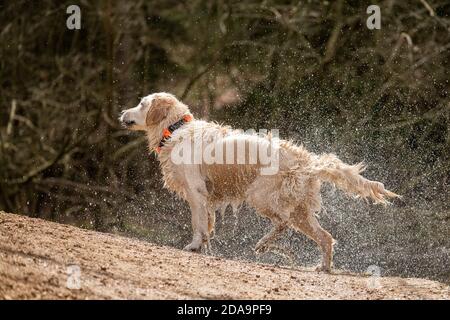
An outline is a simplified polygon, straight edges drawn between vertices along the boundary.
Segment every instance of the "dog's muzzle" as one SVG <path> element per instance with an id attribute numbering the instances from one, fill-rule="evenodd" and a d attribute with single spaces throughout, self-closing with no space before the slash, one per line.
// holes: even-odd
<path id="1" fill-rule="evenodd" d="M 125 121 L 122 121 L 122 124 L 127 127 L 128 127 L 132 126 L 136 124 L 135 121 L 129 120 Z"/>
<path id="2" fill-rule="evenodd" d="M 133 120 L 128 119 L 127 115 L 125 112 L 120 118 L 121 123 L 126 127 L 130 127 L 136 124 L 137 123 Z"/>

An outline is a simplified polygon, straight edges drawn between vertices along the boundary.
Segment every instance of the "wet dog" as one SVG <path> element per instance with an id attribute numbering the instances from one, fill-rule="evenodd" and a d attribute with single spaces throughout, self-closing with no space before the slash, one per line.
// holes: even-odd
<path id="1" fill-rule="evenodd" d="M 320 269 L 329 272 L 332 266 L 333 247 L 334 241 L 331 235 L 319 225 L 316 215 L 321 209 L 320 187 L 322 182 L 328 182 L 350 194 L 384 204 L 388 203 L 387 199 L 399 196 L 383 187 L 382 183 L 366 179 L 360 173 L 365 169 L 362 164 L 348 165 L 332 154 L 316 155 L 289 141 L 278 139 L 270 134 L 250 134 L 211 122 L 195 119 L 187 106 L 170 93 L 155 93 L 143 98 L 137 107 L 123 111 L 120 120 L 128 129 L 146 131 L 149 149 L 157 152 L 163 176 L 165 187 L 175 192 L 183 199 L 189 203 L 192 215 L 193 239 L 184 249 L 198 252 L 204 244 L 208 245 L 211 233 L 214 229 L 215 211 L 231 204 L 235 205 L 244 202 L 256 209 L 259 214 L 270 219 L 273 224 L 272 230 L 257 243 L 255 250 L 259 252 L 267 250 L 272 242 L 287 228 L 291 228 L 304 234 L 317 243 L 321 250 L 323 257 Z"/>

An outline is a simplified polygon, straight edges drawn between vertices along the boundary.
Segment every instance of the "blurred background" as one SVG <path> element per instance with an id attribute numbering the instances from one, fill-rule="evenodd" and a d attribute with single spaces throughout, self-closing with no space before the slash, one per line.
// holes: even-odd
<path id="1" fill-rule="evenodd" d="M 322 1 L 212 1 L 200 0 L 178 1 L 165 0 L 139 1 L 0 1 L 0 209 L 91 229 L 135 237 L 156 243 L 182 248 L 191 238 L 190 212 L 187 206 L 163 188 L 157 160 L 149 154 L 143 134 L 126 132 L 117 121 L 120 110 L 135 106 L 142 96 L 158 91 L 172 92 L 188 104 L 196 117 L 222 122 L 243 129 L 278 128 L 282 138 L 291 138 L 316 153 L 333 152 L 349 164 L 364 160 L 368 165 L 366 177 L 384 182 L 388 188 L 402 195 L 403 199 L 386 208 L 351 199 L 330 187 L 323 186 L 324 209 L 319 220 L 338 242 L 335 248 L 335 267 L 362 273 L 371 265 L 379 266 L 382 275 L 418 276 L 450 282 L 450 85 L 450 0 Z M 315 244 L 301 235 L 289 231 L 280 242 L 280 246 L 291 247 L 295 254 L 294 262 L 275 252 L 256 257 L 252 250 L 258 239 L 269 230 L 269 222 L 244 205 L 234 216 L 231 207 L 227 210 L 224 223 L 218 217 L 216 238 L 212 241 L 214 255 L 285 265 L 313 266 L 319 262 L 320 256 Z M 366 8 L 373 3 L 381 7 L 381 30 L 368 30 Z M 66 7 L 75 3 L 81 8 L 81 30 L 68 30 Z"/>

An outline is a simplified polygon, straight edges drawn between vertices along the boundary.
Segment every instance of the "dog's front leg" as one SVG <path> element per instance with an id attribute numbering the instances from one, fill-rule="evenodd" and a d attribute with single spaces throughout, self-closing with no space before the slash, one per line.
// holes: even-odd
<path id="1" fill-rule="evenodd" d="M 192 242 L 185 247 L 184 250 L 193 251 L 200 251 L 204 242 L 205 243 L 209 244 L 208 219 L 208 204 L 207 202 L 208 192 L 206 188 L 206 184 L 204 179 L 200 173 L 199 168 L 194 166 L 189 168 L 185 171 L 186 183 L 188 187 L 187 191 L 188 195 L 187 200 L 191 209 L 192 221 L 192 229 L 193 233 L 192 238 Z"/>
<path id="2" fill-rule="evenodd" d="M 193 168 L 191 170 L 187 170 L 186 175 L 186 180 L 188 187 L 188 201 L 190 206 L 192 218 L 193 238 L 191 243 L 187 245 L 184 249 L 190 251 L 200 251 L 204 242 L 209 243 L 208 220 L 208 215 L 207 198 L 208 194 L 204 180 L 201 177 L 198 171 Z"/>
<path id="3" fill-rule="evenodd" d="M 199 252 L 201 250 L 203 242 L 208 242 L 209 238 L 208 229 L 208 213 L 205 202 L 202 202 L 203 198 L 197 196 L 195 200 L 190 201 L 190 205 L 192 217 L 192 221 L 193 237 L 192 242 L 185 247 L 184 250 L 191 251 Z"/>

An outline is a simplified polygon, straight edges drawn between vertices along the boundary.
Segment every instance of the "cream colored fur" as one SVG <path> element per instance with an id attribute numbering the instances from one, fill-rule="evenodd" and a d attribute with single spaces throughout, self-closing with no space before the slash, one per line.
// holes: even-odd
<path id="1" fill-rule="evenodd" d="M 319 225 L 316 215 L 321 209 L 320 187 L 322 182 L 328 182 L 352 195 L 372 200 L 376 203 L 387 204 L 387 198 L 399 197 L 394 193 L 385 189 L 382 183 L 368 180 L 359 174 L 364 170 L 363 164 L 349 165 L 344 163 L 332 154 L 316 155 L 289 141 L 281 140 L 279 152 L 279 171 L 273 175 L 261 175 L 262 164 L 258 162 L 254 164 L 175 164 L 171 159 L 171 152 L 180 143 L 198 138 L 208 143 L 221 138 L 244 141 L 247 145 L 267 143 L 271 139 L 270 135 L 257 137 L 211 122 L 194 119 L 174 132 L 171 138 L 162 148 L 158 156 L 163 176 L 165 187 L 174 192 L 190 204 L 192 216 L 193 240 L 186 246 L 186 250 L 199 251 L 204 244 L 209 245 L 210 234 L 214 229 L 216 210 L 224 210 L 229 203 L 235 206 L 245 201 L 261 215 L 271 219 L 274 228 L 256 244 L 255 250 L 259 252 L 268 249 L 270 244 L 283 231 L 289 227 L 303 233 L 318 244 L 323 254 L 321 270 L 331 271 L 334 240 L 330 234 Z M 164 129 L 190 112 L 187 106 L 168 93 L 157 93 L 145 97 L 137 107 L 124 111 L 121 117 L 121 121 L 128 124 L 130 130 L 144 130 L 148 138 L 148 145 L 151 151 L 159 144 Z"/>

